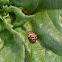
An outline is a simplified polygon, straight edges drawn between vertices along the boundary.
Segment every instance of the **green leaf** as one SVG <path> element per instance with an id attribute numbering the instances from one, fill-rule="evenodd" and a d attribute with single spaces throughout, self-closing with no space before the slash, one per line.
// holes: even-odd
<path id="1" fill-rule="evenodd" d="M 29 0 L 31 1 L 27 0 L 29 1 L 21 0 L 1 0 L 0 3 L 0 10 L 4 12 L 7 15 L 3 15 L 3 16 L 2 18 L 0 14 L 0 61 L 3 62 L 24 62 L 24 45 L 25 47 L 26 53 L 28 58 L 30 62 L 62 62 L 62 8 L 61 10 L 62 6 L 62 3 L 61 5 L 62 1 L 61 0 L 57 1 L 59 0 L 46 0 L 48 1 L 42 0 Z M 38 35 L 38 39 L 35 43 L 31 43 L 29 39 L 27 37 L 27 33 L 28 31 L 32 31 Z M 32 13 L 40 10 L 41 12 L 35 14 L 31 16 L 32 15 L 26 15 L 21 11 L 23 10 L 14 6 L 22 7 L 26 9 L 29 13 Z M 11 2 L 13 6 L 4 6 L 4 5 L 8 4 L 6 5 L 10 5 Z M 15 17 L 15 20 L 13 20 L 13 17 Z M 21 29 L 26 29 L 25 31 Z M 31 21 L 32 22 L 27 22 L 27 21 Z M 2 7 L 3 5 L 3 9 L 1 9 Z M 50 10 L 52 9 L 56 9 L 54 10 Z M 56 10 L 57 9 L 61 9 L 60 10 Z M 41 10 L 45 10 L 45 11 L 43 11 Z M 23 24 L 26 23 L 26 25 Z M 17 27 L 17 28 L 15 27 L 16 25 Z M 44 9 L 48 9 L 46 10 Z M 45 49 L 44 47 L 45 45 Z M 60 54 L 61 56 L 59 56 Z M 19 26 L 21 27 L 18 27 Z"/>
<path id="2" fill-rule="evenodd" d="M 4 24 L 2 20 L 2 14 L 4 13 L 0 12 L 0 32 L 4 30 L 5 30 L 5 28 Z"/>
<path id="3" fill-rule="evenodd" d="M 22 7 L 26 9 L 28 10 L 26 11 L 33 12 L 36 10 L 38 11 L 41 10 L 39 11 L 46 9 L 61 9 L 62 7 L 62 3 L 61 5 L 62 1 L 62 0 L 26 0 L 28 1 L 24 0 L 10 0 L 15 6 Z"/>
<path id="4" fill-rule="evenodd" d="M 5 6 L 4 5 L 3 10 L 9 13 L 10 12 L 14 12 L 16 20 L 15 18 L 15 21 L 13 23 L 14 26 L 20 26 L 27 22 L 29 19 L 31 21 L 33 16 L 29 16 L 24 14 L 21 9 L 18 8 L 14 6 L 7 7 L 9 6 Z M 11 16 L 12 16 L 12 15 L 11 14 Z"/>
<path id="5" fill-rule="evenodd" d="M 39 13 L 37 13 L 34 15 L 33 20 L 31 22 L 33 28 L 33 30 L 38 35 L 38 38 L 40 39 L 43 44 L 47 48 L 53 51 L 53 52 L 55 52 L 56 54 L 62 55 L 62 33 L 59 32 L 58 29 L 55 26 L 52 21 L 51 21 L 52 19 L 49 17 L 51 15 L 51 13 L 48 15 L 48 13 L 49 11 L 47 12 L 47 11 L 39 12 Z M 60 28 L 60 26 L 57 27 Z M 53 16 L 51 16 L 52 18 Z M 55 22 L 55 24 L 57 23 Z M 52 11 L 52 12 L 54 12 Z M 60 11 L 59 11 L 60 12 Z M 54 19 L 53 19 L 54 20 Z M 57 22 L 58 22 L 58 21 Z M 59 25 L 59 24 L 58 24 Z M 57 25 L 56 25 L 57 26 Z"/>
<path id="6" fill-rule="evenodd" d="M 38 45 L 41 46 L 42 49 L 43 50 L 43 52 L 41 52 L 42 55 L 40 55 L 40 53 L 36 53 L 41 56 L 43 55 L 43 58 L 44 58 L 44 62 L 62 62 L 62 56 L 60 56 L 56 54 L 50 50 L 48 50 L 48 49 L 44 48 L 44 45 L 39 40 L 36 41 L 37 42 L 36 45 Z M 27 31 L 27 33 L 28 31 L 32 31 L 32 27 L 31 24 L 28 22 L 24 24 L 24 26 L 26 28 Z M 36 47 L 35 44 L 33 45 L 34 46 L 33 49 L 35 48 L 35 53 L 38 51 L 37 49 L 39 47 L 37 46 L 37 48 L 35 48 Z M 28 46 L 27 46 L 29 51 L 29 47 L 31 44 L 29 44 L 27 43 L 28 42 L 28 40 L 26 40 L 26 43 Z M 35 57 L 36 60 L 36 57 L 39 57 L 37 56 Z M 29 58 L 29 55 L 28 55 L 28 58 Z M 39 42 L 41 43 L 39 44 Z M 32 51 L 32 52 L 34 52 Z M 24 33 L 23 33 L 24 34 Z M 25 35 L 24 35 L 25 36 Z M 37 50 L 37 51 L 36 50 Z M 43 53 L 43 54 L 42 53 Z M 36 55 L 36 54 L 35 54 Z M 35 62 L 35 61 L 34 62 Z"/>
<path id="7" fill-rule="evenodd" d="M 0 45 L 1 45 L 0 58 L 1 59 L 1 62 L 8 62 L 9 61 L 9 62 L 24 62 L 24 57 L 26 56 L 24 55 L 24 44 L 20 36 L 16 31 L 14 31 L 12 28 L 13 26 L 7 23 L 6 21 L 9 19 L 6 19 L 7 16 L 4 17 L 3 18 L 2 20 L 3 20 L 3 22 L 6 29 L 8 30 L 2 31 L 2 32 L 0 32 L 1 44 Z M 2 41 L 3 41 L 3 44 Z M 1 44 L 2 44 L 2 45 Z"/>
<path id="8" fill-rule="evenodd" d="M 1 42 L 0 43 L 2 44 L 3 44 L 3 48 L 1 49 L 0 54 L 0 62 L 24 62 L 24 48 L 23 44 L 21 44 L 18 42 L 16 42 L 20 40 L 20 39 L 14 35 L 12 34 L 7 30 L 0 32 L 0 38 Z M 21 39 L 20 43 L 22 41 Z M 1 44 L 0 46 L 2 47 L 2 46 Z M 18 39 L 17 40 L 17 38 L 18 38 Z M 2 42 L 3 42 L 3 43 L 2 43 Z"/>
<path id="9" fill-rule="evenodd" d="M 62 33 L 62 23 L 60 22 L 62 17 L 61 15 L 61 13 L 62 15 L 61 10 L 55 10 L 51 11 L 52 10 L 48 11 L 47 12 L 51 20 L 55 26 L 58 30 L 58 31 Z"/>
<path id="10" fill-rule="evenodd" d="M 52 10 L 53 13 L 51 14 L 51 11 L 43 11 L 43 12 L 41 12 L 41 14 L 40 13 L 36 14 L 36 16 L 35 15 L 31 17 L 33 20 L 32 20 L 33 30 L 38 34 L 39 38 L 42 40 L 42 43 L 44 43 L 45 46 L 61 56 L 60 55 L 62 54 L 62 48 L 61 47 L 62 47 L 62 44 L 61 41 L 62 41 L 61 36 L 62 36 L 62 34 L 59 33 L 59 31 L 61 32 L 61 30 L 59 30 L 59 29 L 61 29 L 61 25 L 56 23 L 59 23 L 58 20 L 57 16 L 59 16 L 59 15 L 56 15 L 58 13 L 60 14 L 60 11 L 57 10 L 57 11 L 55 11 L 55 13 L 54 13 L 54 10 Z M 21 11 L 20 9 L 17 8 L 12 6 L 8 7 L 9 9 L 8 9 L 8 13 L 10 11 L 10 8 L 11 10 L 14 11 L 15 14 L 16 14 L 16 17 L 18 15 L 18 17 L 16 19 L 14 23 L 16 22 L 17 25 L 14 26 L 18 26 L 21 25 L 21 23 L 23 24 L 23 23 L 27 22 L 25 20 L 30 21 L 30 19 L 29 16 L 27 16 L 24 14 Z M 56 15 L 56 19 L 55 18 L 53 18 Z M 52 21 L 50 19 L 52 19 L 53 18 L 53 20 Z M 21 18 L 21 22 L 19 22 Z M 52 16 L 49 18 L 49 16 Z M 46 20 L 46 21 L 43 21 L 43 20 Z M 53 14 L 54 16 L 52 17 Z M 18 11 L 20 11 L 19 13 Z M 45 16 L 47 17 L 45 18 Z M 27 17 L 27 19 L 25 17 Z M 55 20 L 56 22 L 54 22 Z M 35 29 L 38 28 L 38 29 Z M 25 18 L 25 20 L 24 19 Z M 46 21 L 48 21 L 46 22 Z M 53 24 L 53 23 L 55 23 Z M 45 31 L 47 31 L 45 32 Z M 46 40 L 48 40 L 46 41 Z M 50 45 L 50 44 L 52 44 Z M 58 49 L 60 49 L 58 50 Z M 58 12 L 57 11 L 58 11 Z M 41 16 L 42 15 L 42 16 Z M 51 17 L 52 17 L 52 18 Z M 28 20 L 27 19 L 28 19 Z M 41 21 L 40 20 L 41 20 Z M 18 22 L 18 23 L 17 22 Z M 53 22 L 53 23 L 52 22 Z M 60 26 L 59 25 L 60 25 Z M 58 29 L 58 30 L 57 29 Z M 58 31 L 59 30 L 59 31 Z M 61 51 L 60 51 L 61 50 Z"/>
<path id="11" fill-rule="evenodd" d="M 46 49 L 45 52 L 45 62 L 62 62 L 62 56 L 57 55 L 51 51 Z"/>
<path id="12" fill-rule="evenodd" d="M 4 5 L 10 5 L 10 1 L 8 0 L 0 0 L 0 7 L 2 7 Z"/>
<path id="13" fill-rule="evenodd" d="M 25 48 L 25 50 L 27 55 L 30 62 L 37 62 L 35 61 L 40 62 L 45 62 L 44 54 L 45 52 L 43 48 L 41 46 L 39 42 L 39 41 L 34 42 L 36 43 L 30 43 L 30 42 L 27 37 L 27 32 L 22 30 L 20 27 L 19 28 L 15 28 L 15 29 L 21 36 L 21 37 L 25 43 L 24 42 Z"/>
<path id="14" fill-rule="evenodd" d="M 45 0 L 47 1 L 43 0 L 26 0 L 28 1 L 24 0 L 1 0 L 0 3 L 2 5 L 7 5 L 5 4 L 9 5 L 12 4 L 14 6 L 22 7 L 26 9 L 27 9 L 28 12 L 32 13 L 37 10 L 37 11 L 40 10 L 40 11 L 46 9 L 61 9 L 62 7 L 62 3 L 61 5 L 62 1 L 62 0 Z"/>
<path id="15" fill-rule="evenodd" d="M 0 32 L 4 30 L 5 30 L 5 28 L 4 24 L 0 18 Z"/>
<path id="16" fill-rule="evenodd" d="M 62 3 L 61 5 L 62 1 L 62 0 L 40 0 L 39 3 L 38 8 L 37 6 L 37 10 L 42 10 L 40 9 L 44 10 L 48 10 L 57 9 L 62 9 Z"/>
<path id="17" fill-rule="evenodd" d="M 39 0 L 26 0 L 28 1 L 24 0 L 9 0 L 14 3 L 15 6 L 23 7 L 27 9 L 29 12 L 33 12 L 37 7 L 39 2 Z"/>
<path id="18" fill-rule="evenodd" d="M 48 50 L 45 48 L 44 47 L 42 44 L 42 42 L 41 44 L 39 40 L 38 39 L 35 43 L 31 43 L 29 39 L 27 37 L 27 32 L 23 30 L 19 27 L 14 29 L 21 35 L 21 37 L 25 43 L 24 42 L 25 46 L 26 54 L 28 58 L 29 61 L 32 62 L 37 62 L 35 61 L 42 62 L 62 62 L 62 56 L 60 56 L 56 54 L 49 50 Z M 24 27 L 25 27 L 27 31 L 32 31 L 32 29 L 30 28 L 32 28 L 30 23 L 28 21 L 25 25 L 24 23 Z"/>

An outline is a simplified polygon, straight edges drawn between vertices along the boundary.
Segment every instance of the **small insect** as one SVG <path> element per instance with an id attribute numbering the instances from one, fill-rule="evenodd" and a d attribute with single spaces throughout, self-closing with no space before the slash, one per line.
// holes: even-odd
<path id="1" fill-rule="evenodd" d="M 37 35 L 34 33 L 29 31 L 27 34 L 28 38 L 33 42 L 36 42 L 37 39 Z"/>

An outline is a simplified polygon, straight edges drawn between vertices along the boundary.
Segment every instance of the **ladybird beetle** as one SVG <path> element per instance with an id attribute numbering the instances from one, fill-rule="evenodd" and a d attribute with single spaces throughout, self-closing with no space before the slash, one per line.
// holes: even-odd
<path id="1" fill-rule="evenodd" d="M 33 42 L 36 42 L 37 39 L 37 35 L 34 33 L 29 31 L 27 34 L 28 38 Z"/>

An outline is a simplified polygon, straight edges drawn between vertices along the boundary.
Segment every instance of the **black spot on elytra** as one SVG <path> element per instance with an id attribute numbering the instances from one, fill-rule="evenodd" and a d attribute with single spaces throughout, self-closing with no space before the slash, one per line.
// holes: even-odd
<path id="1" fill-rule="evenodd" d="M 33 40 L 35 40 L 34 38 Z"/>
<path id="2" fill-rule="evenodd" d="M 35 38 L 33 37 L 32 37 L 30 38 Z"/>

